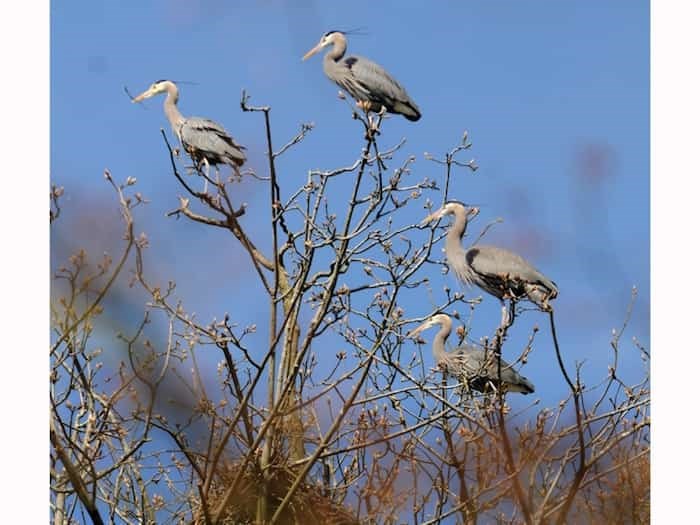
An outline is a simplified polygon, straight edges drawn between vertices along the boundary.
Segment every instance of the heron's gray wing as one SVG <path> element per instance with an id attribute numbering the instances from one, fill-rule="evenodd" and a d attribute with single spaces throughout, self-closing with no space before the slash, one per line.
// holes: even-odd
<path id="1" fill-rule="evenodd" d="M 244 147 L 235 142 L 222 126 L 211 120 L 198 117 L 192 117 L 185 120 L 180 129 L 180 135 L 184 147 L 196 155 L 201 155 L 211 162 L 241 165 L 245 162 L 246 158 L 243 152 Z"/>
<path id="2" fill-rule="evenodd" d="M 451 360 L 457 374 L 469 378 L 479 375 L 486 375 L 486 370 L 485 364 L 486 362 L 484 349 L 475 346 L 461 346 L 448 354 Z"/>
<path id="3" fill-rule="evenodd" d="M 463 371 L 464 375 L 468 380 L 482 378 L 486 378 L 494 383 L 498 382 L 499 373 L 495 357 L 492 352 L 487 352 L 482 348 L 475 346 L 461 346 L 451 354 L 457 356 L 463 365 Z M 500 359 L 500 375 L 502 383 L 510 390 L 525 393 L 532 393 L 535 389 L 533 384 L 528 380 L 519 374 L 511 365 Z"/>
<path id="4" fill-rule="evenodd" d="M 476 245 L 467 250 L 465 256 L 469 264 L 484 280 L 495 279 L 501 279 L 506 276 L 512 281 L 511 285 L 516 288 L 524 282 L 536 284 L 540 284 L 553 291 L 557 290 L 556 284 L 545 276 L 529 263 L 517 254 L 501 248 L 487 245 Z"/>
<path id="5" fill-rule="evenodd" d="M 384 68 L 367 58 L 358 56 L 349 56 L 341 61 L 342 66 L 346 68 L 351 78 L 351 82 L 364 93 L 367 100 L 384 106 L 390 111 L 403 114 L 412 120 L 418 120 L 421 116 L 418 107 L 405 90 Z"/>

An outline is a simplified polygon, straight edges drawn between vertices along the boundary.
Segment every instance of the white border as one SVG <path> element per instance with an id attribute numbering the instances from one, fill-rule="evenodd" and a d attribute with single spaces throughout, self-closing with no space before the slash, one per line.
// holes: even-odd
<path id="1" fill-rule="evenodd" d="M 3 119 L 0 127 L 3 163 L 0 214 L 1 233 L 0 270 L 2 277 L 2 379 L 2 428 L 0 445 L 4 459 L 1 493 L 4 500 L 2 521 L 6 523 L 46 523 L 49 517 L 48 365 L 49 325 L 49 242 L 48 205 L 49 177 L 49 1 L 4 3 L 0 15 L 0 48 L 3 77 L 0 81 Z"/>
<path id="2" fill-rule="evenodd" d="M 652 523 L 689 522 L 696 513 L 699 434 L 695 425 L 695 403 L 700 376 L 694 377 L 700 370 L 699 317 L 694 308 L 698 267 L 698 201 L 697 180 L 700 175 L 700 73 L 699 4 L 694 1 L 653 0 L 651 7 L 651 288 L 652 420 Z"/>

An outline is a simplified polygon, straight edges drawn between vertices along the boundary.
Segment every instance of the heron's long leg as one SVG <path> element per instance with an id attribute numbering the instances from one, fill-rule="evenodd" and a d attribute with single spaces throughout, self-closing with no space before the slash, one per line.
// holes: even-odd
<path id="1" fill-rule="evenodd" d="M 516 301 L 509 298 L 507 306 L 505 302 L 502 302 L 502 314 L 500 328 L 504 330 L 508 328 L 513 324 L 515 317 Z"/>
<path id="2" fill-rule="evenodd" d="M 501 319 L 500 326 L 504 326 L 505 325 L 507 321 L 507 317 L 508 313 L 507 308 L 505 302 L 502 302 L 501 313 Z"/>
<path id="3" fill-rule="evenodd" d="M 501 308 L 501 323 L 496 331 L 496 355 L 497 357 L 501 355 L 501 347 L 506 336 L 506 332 L 507 328 L 511 325 L 512 321 L 509 310 L 508 306 L 504 303 L 502 303 Z M 501 377 L 500 365 L 499 367 L 498 376 Z"/>
<path id="4" fill-rule="evenodd" d="M 504 342 L 507 330 L 513 323 L 515 318 L 515 311 L 516 301 L 510 298 L 508 306 L 502 301 L 502 314 L 501 323 L 496 331 L 496 342 L 495 349 L 498 366 L 498 376 L 500 381 L 501 374 L 500 359 L 502 351 L 502 346 Z"/>
<path id="5" fill-rule="evenodd" d="M 509 305 L 510 309 L 509 310 L 509 321 L 507 326 L 510 327 L 513 323 L 515 318 L 516 310 L 516 301 L 514 300 L 510 300 Z"/>
<path id="6" fill-rule="evenodd" d="M 209 178 L 210 166 L 208 161 L 205 156 L 203 159 L 203 165 L 204 163 L 206 169 L 205 178 L 205 183 L 203 193 L 207 195 L 208 189 L 208 180 Z"/>
<path id="7" fill-rule="evenodd" d="M 511 316 L 508 308 L 505 303 L 502 303 L 502 312 L 501 323 L 498 328 L 496 334 L 495 357 L 497 376 L 497 381 L 499 385 L 501 384 L 502 374 L 501 359 L 500 359 L 502 352 L 502 346 L 504 342 L 507 328 L 512 324 L 513 317 Z M 511 300 L 509 306 L 513 304 Z"/>
<path id="8" fill-rule="evenodd" d="M 368 125 L 370 129 L 377 129 L 373 126 L 375 126 L 373 118 L 370 114 L 372 103 L 368 101 L 357 101 L 357 106 L 363 110 L 368 120 Z"/>
<path id="9" fill-rule="evenodd" d="M 376 125 L 372 116 L 369 112 L 368 110 L 367 112 L 367 116 L 368 120 L 369 128 L 373 130 L 376 130 Z"/>

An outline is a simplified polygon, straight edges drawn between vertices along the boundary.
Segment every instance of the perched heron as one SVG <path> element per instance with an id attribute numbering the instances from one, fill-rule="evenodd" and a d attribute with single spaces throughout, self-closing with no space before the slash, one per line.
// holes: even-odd
<path id="1" fill-rule="evenodd" d="M 236 173 L 240 173 L 238 168 L 247 160 L 243 151 L 246 148 L 238 144 L 226 131 L 222 126 L 211 120 L 199 117 L 184 118 L 177 107 L 179 92 L 175 82 L 168 80 L 159 80 L 152 84 L 146 91 L 131 100 L 135 103 L 150 98 L 161 93 L 167 94 L 164 104 L 164 112 L 170 123 L 173 132 L 177 137 L 185 151 L 192 157 L 199 169 L 203 163 L 207 168 L 207 178 L 209 165 L 214 165 L 218 176 L 218 164 L 225 164 L 231 166 Z M 205 194 L 207 187 L 205 182 Z"/>
<path id="2" fill-rule="evenodd" d="M 366 111 L 380 112 L 383 106 L 390 113 L 401 114 L 411 121 L 420 120 L 421 114 L 417 106 L 407 93 L 405 89 L 379 65 L 363 57 L 357 56 L 348 56 L 343 59 L 347 46 L 347 41 L 345 35 L 342 31 L 330 31 L 322 36 L 320 42 L 303 56 L 302 60 L 306 60 L 327 46 L 332 45 L 332 49 L 324 56 L 323 63 L 324 72 L 327 76 L 356 100 L 358 105 Z"/>
<path id="3" fill-rule="evenodd" d="M 450 201 L 441 208 L 424 219 L 423 224 L 427 224 L 447 215 L 454 215 L 454 222 L 447 234 L 445 248 L 448 264 L 459 280 L 467 284 L 474 284 L 486 292 L 498 298 L 503 303 L 507 298 L 514 301 L 524 298 L 528 299 L 544 311 L 551 311 L 549 300 L 556 298 L 558 291 L 556 284 L 518 255 L 502 248 L 486 245 L 475 245 L 467 249 L 462 246 L 461 240 L 465 232 L 468 220 L 479 212 L 478 208 L 468 208 L 460 202 Z"/>
<path id="4" fill-rule="evenodd" d="M 501 383 L 505 391 L 518 392 L 525 394 L 529 394 L 535 391 L 534 385 L 501 359 L 496 357 L 495 353 L 473 345 L 464 345 L 451 352 L 445 351 L 445 342 L 451 333 L 452 321 L 448 315 L 440 313 L 431 317 L 409 333 L 407 337 L 414 338 L 421 332 L 434 325 L 440 325 L 441 329 L 436 335 L 433 341 L 432 352 L 437 365 L 451 376 L 458 379 L 472 389 L 483 393 L 494 388 L 499 382 L 499 362 Z"/>

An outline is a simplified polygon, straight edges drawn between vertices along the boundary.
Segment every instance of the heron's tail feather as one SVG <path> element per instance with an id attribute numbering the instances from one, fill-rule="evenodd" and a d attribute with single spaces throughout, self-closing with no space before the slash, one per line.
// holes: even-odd
<path id="1" fill-rule="evenodd" d="M 241 166 L 245 163 L 247 159 L 244 153 L 240 150 L 235 150 L 231 149 L 227 152 L 227 156 L 230 161 L 229 164 L 233 166 Z"/>
<path id="2" fill-rule="evenodd" d="M 416 121 L 421 118 L 421 114 L 417 106 L 411 101 L 401 102 L 403 101 L 395 101 L 394 108 L 395 112 L 401 114 L 406 118 L 411 121 Z"/>
<path id="3" fill-rule="evenodd" d="M 523 394 L 530 394 L 535 392 L 535 388 L 534 384 L 527 379 L 521 376 L 520 381 L 517 385 L 513 385 L 515 391 L 519 392 Z"/>

